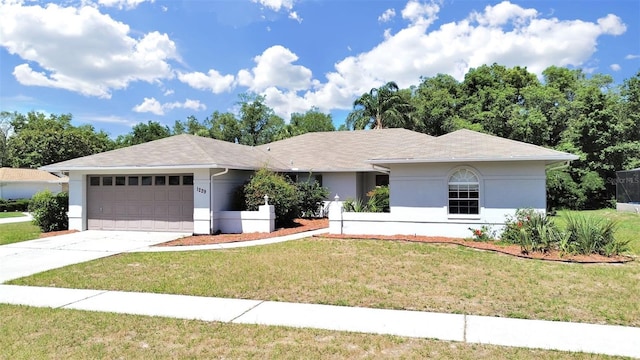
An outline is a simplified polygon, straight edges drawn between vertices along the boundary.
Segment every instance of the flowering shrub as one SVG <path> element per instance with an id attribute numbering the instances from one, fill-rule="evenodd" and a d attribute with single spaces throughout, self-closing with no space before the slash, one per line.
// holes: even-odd
<path id="1" fill-rule="evenodd" d="M 485 225 L 484 225 L 479 229 L 469 228 L 469 229 L 472 233 L 472 239 L 475 241 L 486 241 L 493 240 L 495 237 L 495 231 L 492 230 L 489 226 Z"/>

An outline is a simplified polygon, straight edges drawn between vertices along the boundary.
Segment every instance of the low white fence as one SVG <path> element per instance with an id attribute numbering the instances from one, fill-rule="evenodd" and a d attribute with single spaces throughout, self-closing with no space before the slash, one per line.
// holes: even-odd
<path id="1" fill-rule="evenodd" d="M 479 229 L 484 225 L 488 226 L 499 234 L 504 227 L 504 223 L 489 223 L 472 220 L 458 220 L 436 221 L 394 214 L 393 211 L 385 213 L 344 212 L 342 202 L 336 200 L 330 204 L 329 213 L 329 234 L 361 235 L 410 235 L 467 238 L 471 237 L 472 233 L 469 229 Z"/>
<path id="2" fill-rule="evenodd" d="M 212 229 L 214 233 L 218 232 L 225 233 L 251 233 L 255 232 L 268 233 L 275 231 L 275 207 L 268 204 L 268 198 L 265 197 L 265 205 L 259 206 L 259 211 L 224 211 L 214 212 L 212 219 L 213 224 Z"/>

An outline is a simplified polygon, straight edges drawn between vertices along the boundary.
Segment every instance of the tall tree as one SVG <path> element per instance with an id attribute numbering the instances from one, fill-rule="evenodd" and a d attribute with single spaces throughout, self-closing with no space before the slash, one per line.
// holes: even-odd
<path id="1" fill-rule="evenodd" d="M 229 113 L 220 113 L 216 111 L 212 115 L 209 121 L 211 127 L 210 130 L 211 137 L 216 139 L 235 143 L 239 143 L 241 136 L 240 124 L 233 114 Z"/>
<path id="2" fill-rule="evenodd" d="M 312 108 L 303 114 L 299 113 L 293 113 L 291 116 L 290 123 L 284 127 L 277 137 L 278 140 L 288 138 L 310 132 L 316 132 L 335 131 L 331 115 L 319 112 L 317 108 Z"/>
<path id="3" fill-rule="evenodd" d="M 405 93 L 404 96 L 395 82 L 389 82 L 378 88 L 372 88 L 369 92 L 364 94 L 354 101 L 353 110 L 347 117 L 346 123 L 349 128 L 356 129 L 363 129 L 367 127 L 375 129 L 381 129 L 385 127 L 407 127 L 410 123 L 410 116 L 413 109 Z"/>
<path id="4" fill-rule="evenodd" d="M 247 145 L 259 145 L 271 142 L 276 139 L 278 133 L 280 133 L 285 124 L 283 119 L 274 114 L 273 110 L 266 105 L 264 96 L 252 94 L 240 94 L 240 128 L 241 132 L 240 143 Z"/>
<path id="5" fill-rule="evenodd" d="M 207 126 L 205 119 L 205 123 L 201 123 L 195 116 L 192 115 L 187 117 L 186 121 L 183 122 L 179 120 L 175 121 L 172 131 L 172 135 L 188 134 L 200 136 L 205 137 L 211 137 L 210 131 Z"/>
<path id="6" fill-rule="evenodd" d="M 93 154 L 112 149 L 114 145 L 108 135 L 102 131 L 96 132 L 93 126 L 89 125 L 73 126 L 71 122 L 72 118 L 71 114 L 57 115 L 45 115 L 41 113 L 30 112 L 26 115 L 17 114 L 12 124 L 14 131 L 7 142 L 8 152 L 8 163 L 13 167 L 26 167 L 35 168 L 53 163 Z"/>
<path id="7" fill-rule="evenodd" d="M 5 167 L 8 163 L 8 149 L 7 145 L 9 137 L 12 132 L 13 126 L 12 124 L 15 118 L 19 114 L 15 113 L 11 113 L 3 110 L 0 114 L 0 167 Z"/>
<path id="8" fill-rule="evenodd" d="M 164 126 L 156 121 L 149 121 L 146 123 L 138 123 L 133 127 L 131 132 L 125 135 L 121 135 L 116 138 L 116 147 L 124 147 L 144 143 L 155 140 L 165 138 L 171 136 L 171 131 L 168 126 Z"/>

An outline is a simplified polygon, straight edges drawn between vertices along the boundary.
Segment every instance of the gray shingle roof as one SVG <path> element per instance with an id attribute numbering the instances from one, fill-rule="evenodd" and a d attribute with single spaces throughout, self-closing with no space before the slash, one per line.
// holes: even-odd
<path id="1" fill-rule="evenodd" d="M 448 162 L 481 161 L 502 161 L 537 160 L 551 163 L 578 159 L 577 156 L 531 144 L 502 138 L 469 130 L 464 129 L 440 136 L 430 141 L 413 144 L 405 148 L 377 157 L 370 158 L 369 162 L 376 164 L 401 163 Z"/>
<path id="2" fill-rule="evenodd" d="M 432 136 L 404 129 L 378 129 L 374 130 L 342 131 L 308 133 L 257 147 L 284 163 L 287 170 L 302 171 L 370 171 L 373 165 L 366 163 L 368 159 L 388 154 L 410 144 L 420 143 L 434 139 Z"/>
<path id="3" fill-rule="evenodd" d="M 255 147 L 241 145 L 193 135 L 179 135 L 129 147 L 66 161 L 46 166 L 41 169 L 50 171 L 117 169 L 154 168 L 213 168 L 256 169 L 264 167 L 279 171 L 326 171 L 330 172 L 351 171 L 372 171 L 374 164 L 440 162 L 486 161 L 540 160 L 550 163 L 577 159 L 577 156 L 533 145 L 467 130 L 461 130 L 435 138 L 431 136 L 404 129 L 380 129 L 376 130 L 344 131 L 310 133 Z"/>
<path id="4" fill-rule="evenodd" d="M 256 148 L 198 136 L 183 134 L 141 144 L 88 156 L 70 160 L 46 166 L 42 169 L 52 171 L 77 170 L 91 170 L 115 168 L 159 168 L 230 167 L 236 169 L 253 169 L 275 161 L 266 154 Z"/>

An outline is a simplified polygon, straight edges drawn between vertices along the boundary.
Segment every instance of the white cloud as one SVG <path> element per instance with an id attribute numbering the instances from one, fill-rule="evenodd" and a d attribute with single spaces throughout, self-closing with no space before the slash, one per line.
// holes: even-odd
<path id="1" fill-rule="evenodd" d="M 631 60 L 640 58 L 640 54 L 629 54 L 625 56 L 626 61 L 627 60 Z"/>
<path id="2" fill-rule="evenodd" d="M 216 94 L 231 90 L 233 88 L 234 80 L 234 75 L 221 75 L 217 70 L 210 69 L 207 74 L 201 72 L 183 73 L 178 73 L 178 78 L 181 82 L 185 83 L 194 88 L 201 90 L 208 90 Z"/>
<path id="3" fill-rule="evenodd" d="M 119 9 L 125 9 L 129 10 L 135 8 L 142 3 L 147 2 L 147 1 L 151 3 L 155 2 L 155 0 L 98 0 L 98 3 L 103 6 L 110 7 L 115 7 Z"/>
<path id="4" fill-rule="evenodd" d="M 544 17 L 535 9 L 521 7 L 506 1 L 470 14 L 466 19 L 441 24 L 437 29 L 427 30 L 438 17 L 439 7 L 438 3 L 422 3 L 410 0 L 402 11 L 402 17 L 410 23 L 393 35 L 389 29 L 384 31 L 384 41 L 368 51 L 338 61 L 333 72 L 326 74 L 326 81 L 322 83 L 311 79 L 311 72 L 300 72 L 299 82 L 291 81 L 289 76 L 283 77 L 300 86 L 278 87 L 278 76 L 287 72 L 275 71 L 274 62 L 259 60 L 258 72 L 270 81 L 260 81 L 247 71 L 238 74 L 239 82 L 267 95 L 267 104 L 281 115 L 292 109 L 298 110 L 316 106 L 323 111 L 330 109 L 349 109 L 356 97 L 389 81 L 395 81 L 403 88 L 418 84 L 421 76 L 434 76 L 440 73 L 450 74 L 461 81 L 470 69 L 486 64 L 498 63 L 507 66 L 526 66 L 528 70 L 540 76 L 543 70 L 552 65 L 585 67 L 597 48 L 598 38 L 604 35 L 620 35 L 627 28 L 620 18 L 614 15 L 608 15 L 594 22 L 579 20 L 562 20 Z M 298 57 L 285 48 L 280 47 L 275 65 L 290 66 Z"/>
<path id="5" fill-rule="evenodd" d="M 10 54 L 15 54 L 28 61 L 15 67 L 13 73 L 20 84 L 66 89 L 86 95 L 110 98 L 113 90 L 126 88 L 131 82 L 142 81 L 153 83 L 172 78 L 173 74 L 169 60 L 180 60 L 174 43 L 167 35 L 156 32 L 147 33 L 138 38 L 131 38 L 129 26 L 99 12 L 97 8 L 91 6 L 73 7 L 62 7 L 55 4 L 25 6 L 21 3 L 13 2 L 0 3 L 0 46 L 4 47 Z"/>
<path id="6" fill-rule="evenodd" d="M 146 98 L 146 96 L 141 104 L 135 106 L 132 110 L 140 113 L 149 112 L 159 116 L 164 115 L 167 111 L 178 108 L 190 109 L 196 111 L 205 110 L 206 106 L 203 104 L 201 104 L 199 100 L 195 100 L 187 99 L 183 102 L 174 102 L 161 104 L 159 101 L 154 98 Z"/>
<path id="7" fill-rule="evenodd" d="M 409 20 L 413 24 L 420 24 L 428 26 L 438 19 L 437 14 L 440 9 L 439 5 L 434 2 L 428 3 L 422 3 L 417 0 L 410 0 L 402 11 L 401 13 L 403 18 Z"/>
<path id="8" fill-rule="evenodd" d="M 396 14 L 395 9 L 390 8 L 390 9 L 385 10 L 378 18 L 378 21 L 384 23 L 389 21 L 394 18 Z"/>
<path id="9" fill-rule="evenodd" d="M 616 72 L 621 70 L 622 69 L 620 65 L 618 64 L 611 64 L 610 67 L 611 70 L 616 71 Z"/>
<path id="10" fill-rule="evenodd" d="M 265 7 L 277 12 L 281 10 L 281 9 L 290 10 L 293 8 L 294 0 L 251 0 L 255 3 L 258 3 Z"/>
<path id="11" fill-rule="evenodd" d="M 293 63 L 298 60 L 298 56 L 283 46 L 277 45 L 265 50 L 262 54 L 255 57 L 256 66 L 251 69 L 244 69 L 239 71 L 237 78 L 239 84 L 248 87 L 250 91 L 261 92 L 270 87 L 276 87 L 296 91 L 309 89 L 313 84 L 311 70 L 301 65 L 294 65 Z"/>
<path id="12" fill-rule="evenodd" d="M 298 22 L 298 23 L 302 23 L 303 19 L 300 17 L 299 16 L 296 11 L 293 11 L 289 13 L 289 18 L 294 20 Z"/>
<path id="13" fill-rule="evenodd" d="M 475 12 L 471 14 L 470 18 L 477 22 L 479 25 L 493 27 L 505 25 L 510 22 L 520 25 L 536 17 L 539 13 L 534 9 L 525 9 L 519 6 L 506 1 L 504 1 L 494 6 L 487 6 L 482 14 Z"/>

